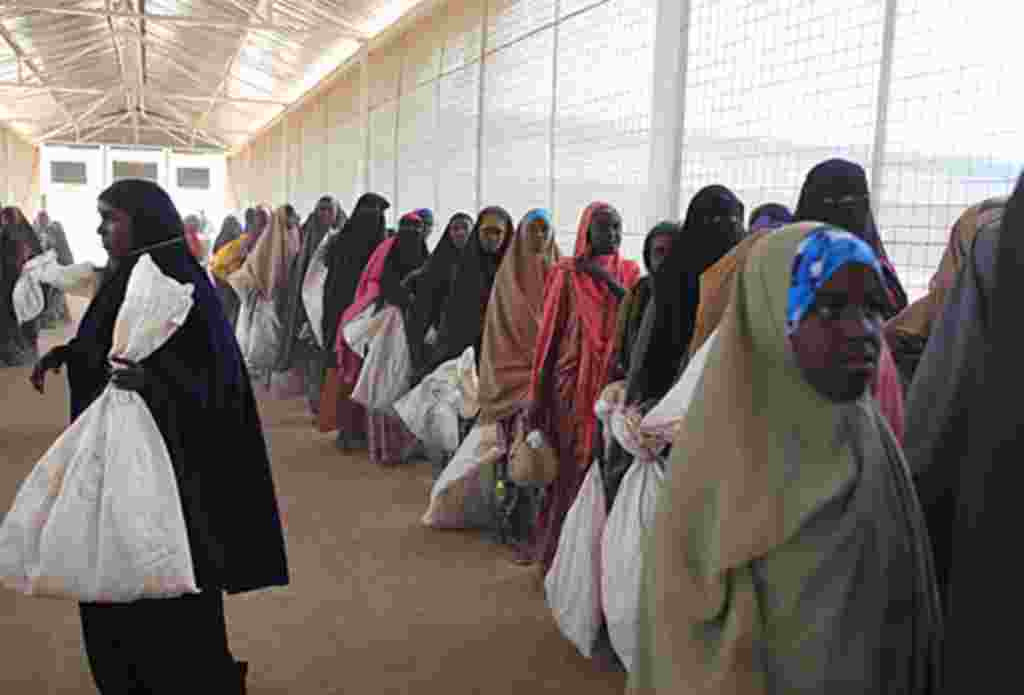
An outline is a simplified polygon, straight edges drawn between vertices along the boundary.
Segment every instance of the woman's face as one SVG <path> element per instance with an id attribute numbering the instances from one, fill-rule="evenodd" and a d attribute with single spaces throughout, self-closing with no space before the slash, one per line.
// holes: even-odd
<path id="1" fill-rule="evenodd" d="M 479 233 L 480 244 L 485 253 L 492 254 L 496 254 L 499 250 L 503 242 L 506 231 L 498 217 L 494 215 L 487 215 L 481 222 Z"/>
<path id="2" fill-rule="evenodd" d="M 547 250 L 551 236 L 551 230 L 547 223 L 542 219 L 537 218 L 530 221 L 526 230 L 526 236 L 530 253 L 537 255 L 541 255 Z"/>
<path id="3" fill-rule="evenodd" d="M 319 223 L 325 228 L 334 226 L 337 220 L 336 209 L 333 201 L 329 200 L 319 201 L 317 208 L 317 214 Z"/>
<path id="4" fill-rule="evenodd" d="M 112 206 L 101 200 L 98 203 L 98 210 L 102 221 L 98 231 L 104 248 L 112 258 L 119 258 L 125 256 L 133 250 L 132 220 L 128 213 Z"/>
<path id="5" fill-rule="evenodd" d="M 449 235 L 452 241 L 458 249 L 464 248 L 467 242 L 471 232 L 470 227 L 465 220 L 461 219 L 450 224 L 449 229 Z"/>
<path id="6" fill-rule="evenodd" d="M 650 271 L 652 274 L 657 272 L 671 252 L 673 241 L 672 237 L 665 234 L 661 234 L 653 239 L 651 243 L 649 256 L 650 258 Z"/>
<path id="7" fill-rule="evenodd" d="M 613 210 L 601 209 L 594 214 L 589 225 L 589 237 L 592 255 L 597 256 L 614 254 L 620 247 L 622 235 L 622 225 L 620 217 Z"/>
<path id="8" fill-rule="evenodd" d="M 790 339 L 798 364 L 807 381 L 822 395 L 833 402 L 850 402 L 862 396 L 876 374 L 881 347 L 881 333 L 886 305 L 885 295 L 876 275 L 870 268 L 860 264 L 850 264 L 838 270 L 818 291 L 815 301 Z"/>

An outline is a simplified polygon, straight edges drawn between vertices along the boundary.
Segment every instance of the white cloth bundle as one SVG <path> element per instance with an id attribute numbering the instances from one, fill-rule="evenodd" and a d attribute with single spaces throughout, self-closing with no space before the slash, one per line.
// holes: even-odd
<path id="1" fill-rule="evenodd" d="M 396 306 L 388 305 L 378 311 L 372 303 L 357 317 L 346 324 L 343 329 L 346 342 L 355 353 L 363 356 L 363 364 L 351 398 L 372 411 L 386 411 L 408 391 L 413 369 L 401 311 Z"/>
<path id="2" fill-rule="evenodd" d="M 322 323 L 324 311 L 324 292 L 328 271 L 326 264 L 326 257 L 327 247 L 335 233 L 328 233 L 321 241 L 314 253 L 303 281 L 302 292 L 302 299 L 314 337 L 320 347 L 324 348 L 324 338 L 322 328 Z"/>
<path id="3" fill-rule="evenodd" d="M 176 478 L 169 453 L 154 418 L 140 395 L 110 385 L 73 423 L 38 462 L 20 488 L 11 509 L 0 526 L 0 583 L 28 595 L 108 603 L 129 602 L 143 598 L 169 598 L 197 592 L 189 544 Z M 193 305 L 193 286 L 166 277 L 147 254 L 142 256 L 133 270 L 114 328 L 110 355 L 138 363 L 164 345 L 185 321 Z"/>
<path id="4" fill-rule="evenodd" d="M 45 284 L 66 291 L 72 290 L 92 277 L 95 269 L 90 263 L 82 263 L 69 266 L 59 266 L 55 250 L 49 250 L 26 261 L 13 289 L 12 298 L 16 317 L 21 325 L 38 317 L 45 308 L 45 293 L 42 286 Z"/>
<path id="5" fill-rule="evenodd" d="M 444 363 L 424 379 L 413 389 L 394 404 L 395 410 L 412 433 L 427 447 L 454 454 L 459 445 L 459 414 L 465 412 L 467 396 L 475 402 L 476 392 L 467 393 L 475 384 L 475 349 L 471 346 L 458 358 Z M 465 374 L 468 369 L 473 375 Z"/>
<path id="6" fill-rule="evenodd" d="M 282 326 L 272 301 L 262 297 L 256 291 L 249 291 L 243 301 L 236 329 L 236 338 L 249 371 L 254 374 L 267 374 L 276 365 L 282 334 Z"/>

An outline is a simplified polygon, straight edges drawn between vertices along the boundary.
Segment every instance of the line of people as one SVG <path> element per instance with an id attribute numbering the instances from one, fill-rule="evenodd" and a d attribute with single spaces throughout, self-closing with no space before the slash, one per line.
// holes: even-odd
<path id="1" fill-rule="evenodd" d="M 858 164 L 831 159 L 809 171 L 792 214 L 784 204 L 765 204 L 746 216 L 744 204 L 725 186 L 708 186 L 692 199 L 683 222 L 661 221 L 646 236 L 642 267 L 621 256 L 622 217 L 612 204 L 597 201 L 583 210 L 571 254 L 558 248 L 549 212 L 531 209 L 518 223 L 500 206 L 451 217 L 433 254 L 426 250 L 434 219 L 426 209 L 404 214 L 393 236 L 385 228 L 386 199 L 365 194 L 346 221 L 327 197 L 299 235 L 275 212 L 266 239 L 241 259 L 238 274 L 267 267 L 265 287 L 282 293 L 281 345 L 275 373 L 307 363 L 305 392 L 323 430 L 337 430 L 340 450 L 368 449 L 371 462 L 389 466 L 424 456 L 423 443 L 394 405 L 453 361 L 472 355 L 475 411 L 460 422 L 459 450 L 446 452 L 423 522 L 437 528 L 485 527 L 510 537 L 516 561 L 537 566 L 557 615 L 559 553 L 576 553 L 587 544 L 566 537 L 603 527 L 615 510 L 619 488 L 638 459 L 659 465 L 657 512 L 642 527 L 634 554 L 613 559 L 640 567 L 627 661 L 604 619 L 580 650 L 629 670 L 637 693 L 716 683 L 714 691 L 795 686 L 819 692 L 841 683 L 876 691 L 929 692 L 942 682 L 944 619 L 950 617 L 951 526 L 959 522 L 955 491 L 956 419 L 975 344 L 960 345 L 957 325 L 984 330 L 977 300 L 962 295 L 994 289 L 967 278 L 982 229 L 997 228 L 1007 200 L 988 201 L 964 213 L 927 296 L 910 305 L 873 220 L 866 174 Z M 575 510 L 592 471 L 599 472 L 604 517 Z M 322 275 L 321 300 L 294 308 L 311 271 Z M 655 410 L 673 424 L 660 441 L 644 418 Z M 928 336 L 954 305 L 959 313 L 936 342 Z M 532 477 L 514 469 L 530 456 L 548 460 Z M 918 490 L 929 470 L 946 477 L 929 485 L 922 509 Z M 281 249 L 273 264 L 262 260 L 261 247 Z M 320 331 L 308 326 L 313 305 L 319 306 Z M 957 379 L 951 387 L 938 365 Z"/>
<path id="2" fill-rule="evenodd" d="M 972 658 L 991 665 L 1007 649 L 976 628 L 988 603 L 1000 600 L 1002 582 L 984 573 L 995 589 L 974 588 L 985 543 L 1009 511 L 1009 457 L 1015 455 L 1017 417 L 1011 408 L 972 420 L 977 407 L 1013 387 L 1011 294 L 1020 254 L 1014 233 L 1024 195 L 1024 176 L 1011 197 L 982 201 L 959 218 L 927 295 L 910 305 L 874 223 L 865 171 L 855 163 L 830 159 L 809 171 L 793 213 L 780 203 L 761 206 L 747 218 L 743 202 L 725 186 L 708 186 L 692 198 L 684 220 L 657 223 L 645 238 L 642 269 L 621 255 L 622 217 L 612 204 L 595 201 L 582 212 L 572 254 L 559 250 L 549 212 L 531 209 L 517 224 L 503 207 L 452 216 L 432 254 L 427 250 L 434 216 L 425 208 L 402 215 L 393 235 L 386 228 L 387 199 L 368 192 L 346 217 L 335 199 L 325 195 L 303 225 L 289 205 L 247 211 L 244 227 L 227 218 L 208 265 L 241 358 L 264 397 L 306 397 L 319 430 L 334 432 L 343 453 L 366 449 L 373 464 L 395 465 L 426 455 L 423 432 L 444 422 L 412 422 L 400 403 L 456 361 L 464 371 L 451 385 L 465 401 L 456 451 L 445 451 L 423 523 L 436 528 L 493 527 L 511 538 L 516 560 L 537 567 L 556 619 L 581 652 L 629 671 L 631 692 L 833 692 L 960 692 L 975 671 Z M 271 520 L 262 587 L 288 581 L 271 489 L 258 516 Z M 4 226 L 15 262 L 39 250 Z M 651 493 L 631 483 L 651 470 Z M 132 198 L 122 208 L 143 215 L 143 204 Z M 46 356 L 33 378 L 58 363 Z"/>

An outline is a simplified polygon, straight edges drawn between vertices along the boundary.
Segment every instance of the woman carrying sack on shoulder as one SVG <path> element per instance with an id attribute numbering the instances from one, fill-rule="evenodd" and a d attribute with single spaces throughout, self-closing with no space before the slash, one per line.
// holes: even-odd
<path id="1" fill-rule="evenodd" d="M 244 693 L 247 665 L 233 660 L 226 635 L 223 593 L 236 594 L 289 583 L 284 540 L 265 441 L 247 370 L 212 283 L 185 244 L 183 222 L 168 195 L 155 184 L 140 180 L 121 180 L 99 195 L 100 235 L 111 260 L 74 339 L 41 358 L 30 379 L 39 392 L 43 391 L 46 372 L 68 367 L 72 422 L 102 393 L 109 381 L 141 395 L 155 420 L 169 452 L 181 498 L 197 586 L 202 592 L 171 599 L 145 599 L 122 604 L 84 603 L 80 605 L 85 645 L 96 685 L 102 694 L 136 692 L 177 694 L 187 692 Z M 162 348 L 139 364 L 127 364 L 111 373 L 107 366 L 115 322 L 134 266 L 142 254 L 149 254 L 162 272 L 180 283 L 192 283 L 194 304 L 186 322 Z M 211 430 L 221 435 L 213 439 L 203 435 Z M 229 458 L 236 463 L 227 468 L 221 464 Z"/>

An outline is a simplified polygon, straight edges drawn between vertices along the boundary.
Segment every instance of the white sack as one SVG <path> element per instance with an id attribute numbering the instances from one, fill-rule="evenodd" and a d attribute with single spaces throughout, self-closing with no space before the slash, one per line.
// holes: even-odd
<path id="1" fill-rule="evenodd" d="M 624 475 L 609 514 L 602 538 L 602 551 L 603 569 L 601 585 L 602 606 L 612 646 L 629 672 L 633 669 L 637 647 L 638 617 L 640 584 L 642 575 L 643 539 L 653 522 L 656 502 L 664 477 L 660 464 L 638 461 L 633 463 Z"/>
<path id="2" fill-rule="evenodd" d="M 603 620 L 601 594 L 601 546 L 606 517 L 606 501 L 603 478 L 600 467 L 595 461 L 589 468 L 576 499 L 566 516 L 553 563 L 545 578 L 546 600 L 562 633 L 572 642 L 583 656 L 590 658 Z"/>
<path id="3" fill-rule="evenodd" d="M 328 244 L 334 235 L 327 234 L 316 249 L 311 260 L 303 281 L 302 292 L 302 300 L 309 320 L 310 326 L 318 345 L 324 349 L 324 339 L 322 329 L 322 323 L 324 311 L 324 292 L 328 271 L 326 264 L 326 253 Z"/>
<path id="4" fill-rule="evenodd" d="M 412 433 L 425 445 L 432 449 L 447 452 L 455 452 L 459 445 L 459 415 L 464 403 L 463 380 L 467 360 L 475 375 L 474 347 L 470 346 L 461 357 L 444 363 L 424 379 L 413 389 L 394 404 L 395 410 Z"/>
<path id="5" fill-rule="evenodd" d="M 663 434 L 671 440 L 674 436 L 675 430 L 687 412 L 703 373 L 706 362 L 711 349 L 717 338 L 717 328 L 686 366 L 680 379 L 666 395 L 644 418 L 641 424 L 641 430 L 652 433 Z"/>
<path id="6" fill-rule="evenodd" d="M 343 327 L 345 341 L 355 353 L 363 356 L 363 362 L 358 379 L 354 387 L 351 398 L 372 411 L 385 411 L 408 391 L 413 369 L 401 311 L 397 307 L 389 305 L 374 313 L 372 305 L 358 317 Z"/>
<path id="7" fill-rule="evenodd" d="M 172 462 L 159 429 L 141 396 L 110 385 L 57 440 L 21 485 L 12 507 L 0 527 L 0 583 L 28 595 L 55 597 L 90 602 L 118 603 L 147 598 L 169 598 L 197 592 L 184 518 Z M 191 284 L 183 285 L 163 275 L 149 256 L 144 254 L 134 267 L 114 328 L 111 356 L 139 362 L 163 346 L 184 322 L 193 304 Z"/>

